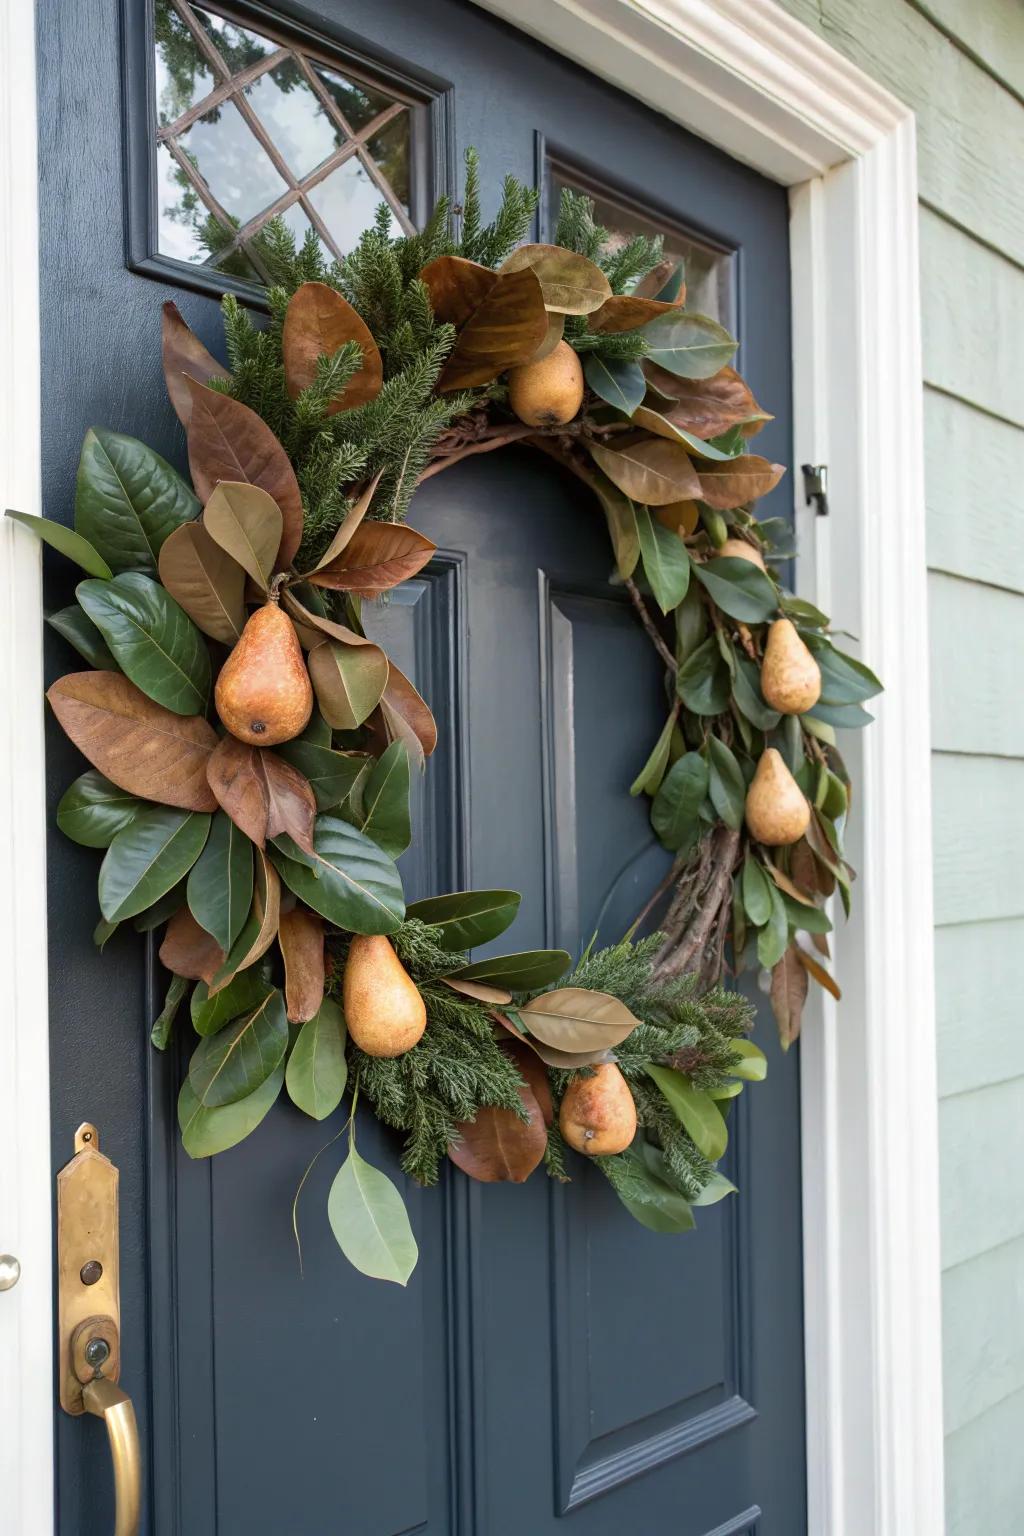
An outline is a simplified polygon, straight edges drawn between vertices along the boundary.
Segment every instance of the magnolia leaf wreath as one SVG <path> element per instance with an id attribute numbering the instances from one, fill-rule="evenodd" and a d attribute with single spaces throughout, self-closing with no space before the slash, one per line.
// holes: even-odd
<path id="1" fill-rule="evenodd" d="M 73 530 L 48 519 L 19 519 L 85 570 L 75 603 L 47 620 L 89 664 L 53 683 L 47 695 L 59 723 L 92 766 L 62 796 L 56 819 L 69 838 L 105 852 L 99 874 L 100 947 L 121 924 L 163 933 L 158 954 L 173 978 L 151 1038 L 163 1050 L 186 999 L 196 1043 L 177 1106 L 185 1151 L 202 1158 L 234 1146 L 258 1126 L 282 1091 L 316 1121 L 333 1114 L 349 1090 L 348 1153 L 331 1187 L 327 1213 L 341 1249 L 362 1272 L 405 1284 L 417 1260 L 416 1245 L 398 1188 L 355 1149 L 357 1103 L 405 1135 L 402 1168 L 431 1185 L 445 1156 L 477 1180 L 522 1182 L 541 1164 L 564 1180 L 569 1149 L 598 1165 L 635 1219 L 658 1232 L 691 1229 L 695 1210 L 734 1190 L 720 1173 L 731 1098 L 766 1073 L 765 1056 L 747 1039 L 753 1008 L 720 981 L 752 963 L 767 977 L 783 1047 L 797 1035 L 809 976 L 838 995 L 828 969 L 826 900 L 836 888 L 848 908 L 851 876 L 841 843 L 850 790 L 834 729 L 862 725 L 878 680 L 831 641 L 827 616 L 787 592 L 771 562 L 787 558 L 785 522 L 756 520 L 750 507 L 784 472 L 750 449 L 767 416 L 731 363 L 737 344 L 716 321 L 686 309 L 682 274 L 646 236 L 613 244 L 583 197 L 566 190 L 554 244 L 523 244 L 537 194 L 509 179 L 494 223 L 483 223 L 473 153 L 458 221 L 443 199 L 421 234 L 392 239 L 386 209 L 343 264 L 327 267 L 312 231 L 300 250 L 279 220 L 260 237 L 262 261 L 274 277 L 264 329 L 230 296 L 223 301 L 229 370 L 212 357 L 170 303 L 164 305 L 163 360 L 170 400 L 186 430 L 192 486 L 142 442 L 101 428 L 86 434 L 77 479 Z M 460 461 L 519 439 L 575 473 L 607 520 L 615 569 L 665 671 L 666 722 L 629 792 L 649 796 L 652 830 L 674 857 L 667 877 L 621 943 L 577 957 L 551 949 L 469 959 L 514 922 L 521 898 L 514 890 L 458 891 L 406 905 L 396 860 L 411 842 L 409 787 L 438 738 L 428 703 L 364 629 L 361 609 L 423 569 L 435 547 L 404 520 L 418 483 Z M 635 937 L 661 908 L 661 932 Z"/>

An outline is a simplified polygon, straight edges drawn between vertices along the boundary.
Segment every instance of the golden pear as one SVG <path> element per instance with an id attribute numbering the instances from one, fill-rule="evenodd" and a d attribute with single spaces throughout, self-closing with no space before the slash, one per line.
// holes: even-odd
<path id="1" fill-rule="evenodd" d="M 809 804 L 779 752 L 773 748 L 767 748 L 762 755 L 746 795 L 745 816 L 748 829 L 754 839 L 768 846 L 788 845 L 797 841 L 806 831 L 810 820 Z"/>
<path id="2" fill-rule="evenodd" d="M 343 1004 L 349 1034 L 354 1043 L 369 1056 L 393 1058 L 403 1054 L 417 1044 L 426 1028 L 426 1008 L 420 992 L 400 962 L 389 940 L 384 935 L 356 936 L 352 939 L 343 979 Z"/>
<path id="3" fill-rule="evenodd" d="M 821 690 L 821 676 L 818 664 L 791 621 L 785 618 L 775 621 L 770 627 L 761 670 L 761 686 L 765 701 L 771 708 L 786 714 L 800 714 L 812 708 L 818 700 Z"/>
<path id="4" fill-rule="evenodd" d="M 306 726 L 313 709 L 313 692 L 295 627 L 274 601 L 269 601 L 248 619 L 218 678 L 215 690 L 215 704 L 221 720 L 231 735 L 252 746 L 268 746 L 295 738 Z"/>
<path id="5" fill-rule="evenodd" d="M 758 567 L 763 571 L 765 567 L 764 559 L 760 549 L 745 540 L 733 538 L 728 538 L 715 552 L 716 557 L 724 556 L 732 558 L 744 559 Z"/>
<path id="6" fill-rule="evenodd" d="M 591 1156 L 608 1155 L 624 1151 L 632 1143 L 637 1127 L 636 1109 L 629 1087 L 618 1066 L 613 1063 L 603 1063 L 596 1066 L 591 1075 L 575 1077 L 562 1099 L 559 1120 L 560 1129 L 565 1141 L 578 1152 Z"/>
<path id="7" fill-rule="evenodd" d="M 508 375 L 509 405 L 521 422 L 532 426 L 564 425 L 575 417 L 582 403 L 584 390 L 583 372 L 578 356 L 569 344 L 562 341 L 545 358 L 511 369 Z"/>

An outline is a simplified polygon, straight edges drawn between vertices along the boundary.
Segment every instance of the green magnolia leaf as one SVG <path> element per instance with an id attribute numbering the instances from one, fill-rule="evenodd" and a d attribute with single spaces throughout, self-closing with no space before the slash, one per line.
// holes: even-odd
<path id="1" fill-rule="evenodd" d="M 782 898 L 790 928 L 801 931 L 826 934 L 832 931 L 833 925 L 825 912 L 817 906 L 794 900 L 783 891 Z"/>
<path id="2" fill-rule="evenodd" d="M 116 923 L 109 922 L 101 918 L 93 932 L 93 942 L 102 952 L 106 944 L 116 931 L 120 925 Z"/>
<path id="3" fill-rule="evenodd" d="M 707 633 L 707 613 L 701 595 L 699 587 L 691 582 L 686 595 L 675 611 L 676 629 L 676 657 L 680 666 L 685 663 L 705 638 Z"/>
<path id="4" fill-rule="evenodd" d="M 253 855 L 251 841 L 222 810 L 214 814 L 206 846 L 188 875 L 187 892 L 188 906 L 196 920 L 217 942 L 226 953 L 230 951 L 249 915 L 253 891 Z"/>
<path id="5" fill-rule="evenodd" d="M 275 745 L 274 751 L 302 773 L 308 780 L 313 790 L 319 811 L 331 809 L 347 799 L 360 774 L 370 761 L 365 754 L 339 752 L 310 739 L 299 738 Z M 329 740 L 330 728 L 325 726 Z"/>
<path id="6" fill-rule="evenodd" d="M 647 388 L 647 382 L 639 362 L 612 358 L 606 358 L 595 352 L 590 354 L 584 362 L 584 375 L 590 388 L 603 400 L 620 410 L 628 417 L 642 404 Z"/>
<path id="7" fill-rule="evenodd" d="M 658 317 L 643 327 L 643 334 L 648 344 L 647 357 L 675 376 L 690 379 L 709 378 L 731 361 L 739 345 L 719 323 L 709 317 L 683 310 L 677 310 Z"/>
<path id="8" fill-rule="evenodd" d="M 188 1078 L 183 1082 L 178 1098 L 178 1118 L 184 1150 L 193 1159 L 208 1157 L 224 1151 L 238 1144 L 260 1124 L 278 1097 L 284 1080 L 284 1068 L 279 1066 L 254 1093 L 239 1101 L 219 1108 L 204 1108 L 197 1098 Z"/>
<path id="9" fill-rule="evenodd" d="M 620 1200 L 636 1221 L 654 1232 L 680 1232 L 692 1230 L 696 1225 L 690 1205 L 681 1193 L 660 1177 L 644 1156 L 644 1150 L 634 1142 L 625 1152 L 608 1161 L 611 1180 Z"/>
<path id="10" fill-rule="evenodd" d="M 144 911 L 180 881 L 201 853 L 208 834 L 211 818 L 207 813 L 193 813 L 162 806 L 153 806 L 140 811 L 129 824 L 115 835 L 104 858 L 99 877 L 100 910 L 108 921 L 120 921 Z"/>
<path id="11" fill-rule="evenodd" d="M 820 705 L 833 706 L 856 705 L 884 691 L 882 685 L 873 672 L 857 659 L 839 651 L 824 637 L 811 633 L 804 632 L 802 637 L 815 658 L 822 675 L 822 691 L 820 704 L 814 705 L 814 713 L 820 716 Z"/>
<path id="12" fill-rule="evenodd" d="M 728 707 L 730 692 L 730 673 L 721 654 L 716 638 L 712 635 L 694 650 L 679 669 L 677 676 L 677 689 L 682 702 L 695 714 L 706 716 L 722 713 Z"/>
<path id="13" fill-rule="evenodd" d="M 743 822 L 746 792 L 746 786 L 740 765 L 730 748 L 718 738 L 712 735 L 708 739 L 709 769 L 709 794 L 712 804 L 726 826 L 733 830 L 739 830 Z"/>
<path id="14" fill-rule="evenodd" d="M 769 889 L 772 907 L 766 924 L 758 935 L 757 950 L 759 964 L 770 971 L 777 964 L 787 949 L 789 940 L 787 912 L 782 896 L 773 883 L 769 883 Z"/>
<path id="15" fill-rule="evenodd" d="M 737 707 L 745 718 L 759 730 L 770 731 L 777 727 L 781 718 L 778 712 L 770 708 L 764 700 L 761 690 L 759 669 L 749 658 L 736 654 L 737 669 L 733 682 L 733 691 Z"/>
<path id="16" fill-rule="evenodd" d="M 133 919 L 133 927 L 137 932 L 144 933 L 152 931 L 171 918 L 178 910 L 186 905 L 186 880 L 182 879 L 158 900 Z"/>
<path id="17" fill-rule="evenodd" d="M 725 462 L 742 453 L 745 440 L 740 435 L 736 446 L 727 451 L 718 447 L 711 442 L 700 438 L 674 422 L 670 413 L 663 414 L 642 405 L 633 415 L 635 425 L 680 444 L 692 451 L 695 456 L 714 461 Z"/>
<path id="18" fill-rule="evenodd" d="M 771 617 L 779 607 L 779 595 L 771 579 L 749 560 L 728 556 L 717 556 L 708 562 L 695 566 L 695 574 L 721 611 L 736 619 L 746 623 L 759 623 Z"/>
<path id="19" fill-rule="evenodd" d="M 353 1140 L 347 1158 L 333 1181 L 328 1199 L 328 1215 L 332 1230 L 341 1250 L 356 1269 L 373 1278 L 388 1280 L 404 1286 L 415 1268 L 418 1257 L 418 1249 L 400 1192 L 387 1176 L 367 1163 L 358 1153 Z"/>
<path id="20" fill-rule="evenodd" d="M 166 1049 L 180 1005 L 187 991 L 189 983 L 184 977 L 173 975 L 170 983 L 163 1008 L 152 1026 L 151 1035 L 151 1042 L 156 1049 L 162 1050 Z"/>
<path id="21" fill-rule="evenodd" d="M 668 765 L 673 731 L 676 723 L 675 715 L 670 715 L 652 751 L 643 767 L 630 787 L 630 795 L 635 796 L 645 793 L 651 796 L 655 795 L 663 779 Z"/>
<path id="22" fill-rule="evenodd" d="M 600 471 L 595 469 L 593 483 L 593 489 L 604 511 L 619 574 L 624 581 L 633 574 L 639 559 L 640 549 L 636 512 L 632 501 Z"/>
<path id="23" fill-rule="evenodd" d="M 94 669 L 115 671 L 119 670 L 118 665 L 99 631 L 77 603 L 47 616 L 46 622 L 83 656 Z"/>
<path id="24" fill-rule="evenodd" d="M 513 992 L 528 991 L 549 985 L 560 978 L 570 966 L 572 957 L 565 951 L 556 949 L 521 952 L 502 956 L 496 956 L 467 965 L 451 973 L 454 978 L 484 982 L 504 987 Z"/>
<path id="25" fill-rule="evenodd" d="M 66 791 L 57 807 L 57 823 L 66 836 L 85 846 L 107 849 L 116 834 L 129 824 L 145 803 L 115 785 L 96 770 L 90 770 L 78 778 Z"/>
<path id="26" fill-rule="evenodd" d="M 827 704 L 820 700 L 814 705 L 813 718 L 820 724 L 842 729 L 858 729 L 870 724 L 875 717 L 857 705 L 845 705 L 839 706 Z M 808 716 L 802 716 L 801 720 L 806 720 Z"/>
<path id="27" fill-rule="evenodd" d="M 330 725 L 337 729 L 352 730 L 360 726 L 380 703 L 390 675 L 388 659 L 380 648 L 370 644 L 360 645 L 340 643 L 332 639 L 326 639 L 309 651 L 308 666 L 320 710 Z"/>
<path id="28" fill-rule="evenodd" d="M 75 594 L 86 613 L 100 631 L 123 672 L 148 696 L 178 715 L 192 715 L 206 712 L 211 680 L 210 656 L 201 632 L 159 583 L 140 573 L 129 572 L 107 581 L 87 580 L 79 584 Z"/>
<path id="29" fill-rule="evenodd" d="M 742 893 L 744 909 L 751 924 L 759 928 L 769 921 L 773 908 L 772 894 L 768 877 L 759 862 L 748 852 L 745 858 L 742 875 Z"/>
<path id="30" fill-rule="evenodd" d="M 50 519 L 8 509 L 5 515 L 29 529 L 39 538 L 69 558 L 91 575 L 98 578 L 109 579 L 113 574 L 108 564 L 89 541 L 80 534 L 62 524 Z"/>
<path id="31" fill-rule="evenodd" d="M 663 613 L 670 613 L 684 598 L 689 585 L 691 562 L 685 545 L 677 533 L 653 519 L 648 507 L 636 506 L 637 525 L 644 570 L 655 598 Z"/>
<path id="32" fill-rule="evenodd" d="M 238 972 L 226 986 L 211 996 L 207 984 L 203 982 L 197 983 L 191 998 L 191 1019 L 196 1032 L 202 1036 L 213 1035 L 234 1019 L 255 1009 L 275 990 L 265 979 L 256 966 Z"/>
<path id="33" fill-rule="evenodd" d="M 696 843 L 701 831 L 700 810 L 708 793 L 709 771 L 707 761 L 696 752 L 687 752 L 673 764 L 654 798 L 651 809 L 651 824 L 663 845 L 671 851 L 684 851 Z"/>
<path id="34" fill-rule="evenodd" d="M 289 837 L 279 837 L 271 856 L 285 884 L 311 908 L 337 926 L 362 934 L 391 933 L 399 927 L 405 915 L 401 878 L 395 864 L 379 846 L 357 829 L 340 819 L 323 815 L 317 818 L 314 834 L 314 856 L 306 855 Z"/>
<path id="35" fill-rule="evenodd" d="M 113 572 L 140 570 L 156 574 L 159 551 L 165 539 L 176 527 L 197 517 L 200 504 L 182 478 L 160 455 L 131 437 L 98 428 L 88 430 L 84 441 L 77 475 L 74 530 L 91 543 Z"/>
<path id="36" fill-rule="evenodd" d="M 341 1103 L 347 1081 L 347 1066 L 345 1054 L 346 1028 L 342 1010 L 335 1001 L 325 997 L 318 1012 L 302 1025 L 289 1058 L 286 1073 L 286 1086 L 291 1099 L 302 1110 L 316 1120 L 323 1120 Z"/>
<path id="37" fill-rule="evenodd" d="M 410 767 L 408 749 L 400 740 L 391 743 L 372 767 L 363 790 L 364 813 L 361 830 L 391 857 L 396 858 L 408 848 L 412 837 L 409 800 L 410 790 Z"/>
<path id="38" fill-rule="evenodd" d="M 737 1193 L 737 1187 L 721 1173 L 715 1171 L 699 1195 L 692 1203 L 698 1207 L 706 1207 L 717 1203 L 730 1194 Z"/>
<path id="39" fill-rule="evenodd" d="M 767 1059 L 764 1053 L 751 1041 L 744 1039 L 734 1039 L 731 1043 L 731 1048 L 737 1060 L 731 1070 L 734 1076 L 747 1081 L 763 1081 L 767 1075 Z"/>
<path id="40" fill-rule="evenodd" d="M 189 1066 L 189 1080 L 201 1108 L 208 1109 L 235 1103 L 256 1091 L 282 1064 L 288 1045 L 288 1027 L 283 994 L 275 989 L 253 1009 L 215 1034 L 203 1038 L 193 1054 Z"/>
<path id="41" fill-rule="evenodd" d="M 718 1162 L 725 1152 L 728 1142 L 727 1127 L 720 1111 L 711 1096 L 696 1088 L 687 1076 L 673 1068 L 649 1064 L 645 1069 L 661 1091 L 678 1119 L 699 1150 L 710 1162 Z"/>
<path id="42" fill-rule="evenodd" d="M 448 950 L 463 951 L 492 940 L 508 928 L 515 919 L 521 903 L 520 892 L 501 890 L 455 892 L 422 900 L 407 907 L 407 916 L 432 926 L 435 930 L 432 936 L 439 945 Z"/>

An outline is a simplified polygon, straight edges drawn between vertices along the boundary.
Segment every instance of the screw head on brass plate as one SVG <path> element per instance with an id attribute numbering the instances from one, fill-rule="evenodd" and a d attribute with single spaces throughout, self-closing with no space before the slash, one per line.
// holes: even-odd
<path id="1" fill-rule="evenodd" d="M 21 1274 L 21 1268 L 19 1260 L 11 1254 L 1 1254 L 0 1259 L 0 1292 L 10 1290 L 17 1284 Z"/>
<path id="2" fill-rule="evenodd" d="M 98 1260 L 89 1260 L 82 1267 L 80 1271 L 80 1279 L 84 1285 L 89 1286 L 96 1284 L 101 1278 L 103 1274 L 103 1266 Z"/>

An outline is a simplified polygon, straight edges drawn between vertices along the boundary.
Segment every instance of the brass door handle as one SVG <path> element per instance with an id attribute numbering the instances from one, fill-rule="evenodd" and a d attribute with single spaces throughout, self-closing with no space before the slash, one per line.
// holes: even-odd
<path id="1" fill-rule="evenodd" d="M 106 1426 L 113 1467 L 115 1494 L 115 1519 L 113 1536 L 138 1536 L 141 1512 L 141 1457 L 136 1418 L 131 1398 L 112 1382 L 98 1375 L 83 1386 L 82 1396 L 86 1411 L 101 1418 Z"/>

